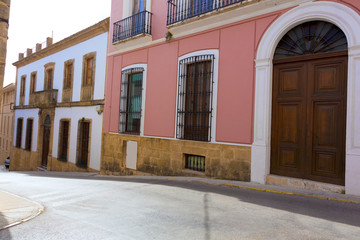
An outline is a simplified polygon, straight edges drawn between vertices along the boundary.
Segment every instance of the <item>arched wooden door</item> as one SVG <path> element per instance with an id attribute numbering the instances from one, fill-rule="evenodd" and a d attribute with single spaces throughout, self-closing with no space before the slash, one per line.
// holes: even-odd
<path id="1" fill-rule="evenodd" d="M 345 165 L 345 152 L 347 65 L 347 49 L 346 37 L 340 29 L 329 23 L 317 21 L 302 24 L 287 33 L 279 44 L 274 57 L 272 115 L 271 154 L 271 174 L 308 179 L 340 185 L 344 185 Z"/>
<path id="2" fill-rule="evenodd" d="M 42 157 L 41 166 L 45 168 L 47 167 L 48 158 L 49 150 L 50 137 L 51 127 L 51 121 L 49 115 L 47 115 L 44 122 L 43 127 L 43 132 L 42 153 Z"/>

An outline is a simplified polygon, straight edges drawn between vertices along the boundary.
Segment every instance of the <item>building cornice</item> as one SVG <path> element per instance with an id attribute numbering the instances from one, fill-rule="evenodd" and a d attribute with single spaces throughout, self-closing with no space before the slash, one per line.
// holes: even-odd
<path id="1" fill-rule="evenodd" d="M 13 83 L 8 84 L 7 86 L 3 87 L 3 92 L 9 92 L 15 90 L 15 84 Z"/>
<path id="2" fill-rule="evenodd" d="M 34 53 L 29 56 L 18 61 L 12 64 L 18 68 L 19 68 L 43 58 L 51 55 L 68 48 L 85 41 L 90 39 L 94 37 L 109 31 L 109 18 L 106 18 L 98 23 L 76 33 L 64 39 L 45 48 L 39 51 Z"/>

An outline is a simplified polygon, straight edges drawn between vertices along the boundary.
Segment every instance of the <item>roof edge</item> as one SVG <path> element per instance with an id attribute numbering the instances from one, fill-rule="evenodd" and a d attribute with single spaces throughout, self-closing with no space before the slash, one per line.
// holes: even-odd
<path id="1" fill-rule="evenodd" d="M 109 32 L 109 26 L 110 18 L 108 17 L 101 21 L 72 35 L 61 40 L 39 51 L 32 54 L 31 55 L 11 64 L 18 68 L 26 65 L 36 61 L 40 59 L 51 55 L 80 43 L 92 38 L 106 32 Z"/>

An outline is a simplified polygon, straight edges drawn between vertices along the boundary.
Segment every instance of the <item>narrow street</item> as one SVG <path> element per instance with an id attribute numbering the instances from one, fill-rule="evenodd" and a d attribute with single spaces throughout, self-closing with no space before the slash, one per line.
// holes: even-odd
<path id="1" fill-rule="evenodd" d="M 0 232 L 0 239 L 8 240 L 29 239 L 87 239 L 251 239 L 360 239 L 360 205 L 352 203 L 257 191 L 207 184 L 194 178 L 174 177 L 113 177 L 76 173 L 16 172 L 7 172 L 1 165 L 0 178 L 0 189 L 38 202 L 45 206 L 45 211 L 37 217 L 29 221 Z"/>

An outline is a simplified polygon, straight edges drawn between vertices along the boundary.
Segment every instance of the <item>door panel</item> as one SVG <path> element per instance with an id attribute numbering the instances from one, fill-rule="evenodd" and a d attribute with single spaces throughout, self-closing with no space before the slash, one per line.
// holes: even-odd
<path id="1" fill-rule="evenodd" d="M 274 68 L 274 73 L 277 77 L 277 81 L 274 81 L 273 92 L 274 97 L 273 100 L 272 127 L 272 131 L 277 134 L 272 134 L 271 142 L 272 146 L 271 157 L 271 173 L 282 175 L 287 173 L 291 173 L 291 176 L 296 176 L 300 177 L 301 168 L 300 159 L 304 157 L 302 150 L 304 143 L 304 138 L 300 129 L 304 129 L 304 122 L 302 118 L 304 114 L 304 96 L 306 93 L 302 85 L 305 80 L 304 77 L 306 70 L 306 65 L 303 63 L 290 63 Z"/>
<path id="2" fill-rule="evenodd" d="M 286 176 L 303 178 L 342 185 L 344 184 L 346 111 L 346 103 L 347 57 L 343 57 L 323 54 L 325 57 L 312 60 L 305 60 L 297 62 L 274 64 L 272 123 L 271 146 L 271 173 Z"/>
<path id="3" fill-rule="evenodd" d="M 317 64 L 314 66 L 314 74 L 315 72 L 314 81 L 314 93 L 315 95 L 320 94 L 325 94 L 334 96 L 341 94 L 342 90 L 341 81 L 337 80 L 341 77 L 340 74 L 342 73 L 341 64 Z"/>
<path id="4" fill-rule="evenodd" d="M 291 95 L 294 96 L 302 96 L 302 90 L 301 86 L 303 71 L 304 71 L 303 67 L 305 67 L 303 65 L 295 68 L 291 68 L 281 69 L 279 72 L 279 93 L 278 91 L 279 96 Z"/>
<path id="5" fill-rule="evenodd" d="M 43 146 L 42 153 L 42 161 L 41 165 L 44 167 L 46 167 L 47 166 L 49 150 L 50 132 L 50 126 L 46 126 L 45 124 L 43 132 L 43 141 L 42 148 Z"/>

